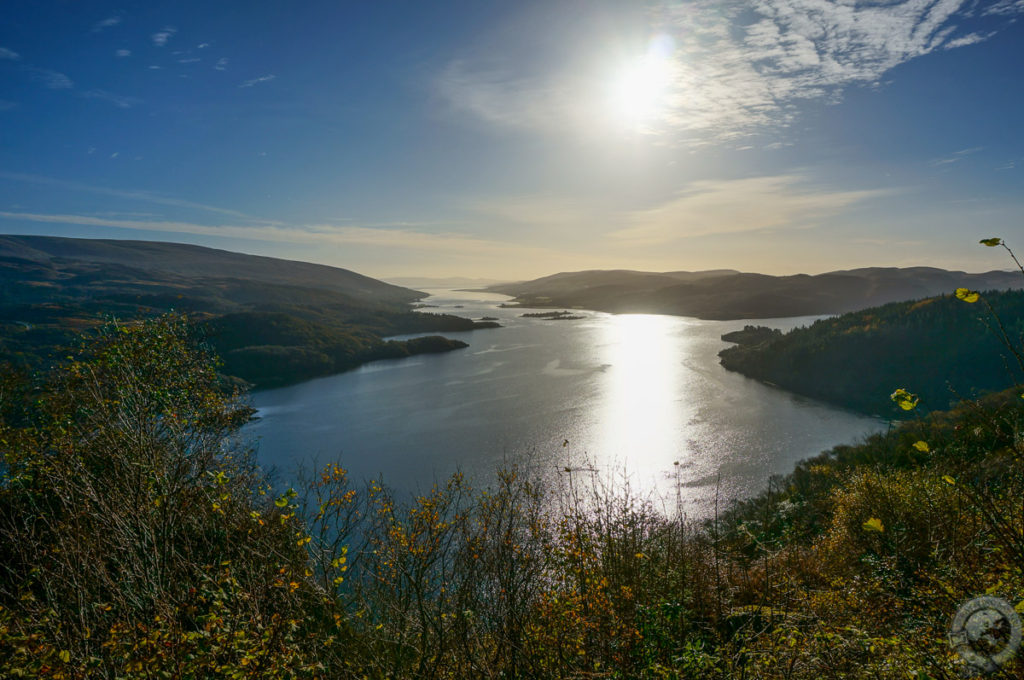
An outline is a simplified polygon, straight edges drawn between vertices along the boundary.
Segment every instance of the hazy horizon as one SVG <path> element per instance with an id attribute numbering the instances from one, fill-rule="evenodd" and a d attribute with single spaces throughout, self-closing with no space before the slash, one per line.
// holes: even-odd
<path id="1" fill-rule="evenodd" d="M 588 269 L 659 271 L 729 269 L 770 274 L 816 273 L 873 266 L 926 266 L 978 272 L 1005 267 L 998 251 L 976 247 L 978 238 L 1019 234 L 1024 218 L 1024 143 L 1018 121 L 1024 97 L 1015 66 L 1024 56 L 1024 2 L 966 2 L 810 3 L 798 0 L 613 3 L 548 2 L 349 5 L 319 2 L 275 9 L 240 3 L 67 4 L 48 1 L 7 5 L 0 38 L 0 232 L 182 242 L 343 267 L 381 279 L 461 276 L 508 281 Z"/>

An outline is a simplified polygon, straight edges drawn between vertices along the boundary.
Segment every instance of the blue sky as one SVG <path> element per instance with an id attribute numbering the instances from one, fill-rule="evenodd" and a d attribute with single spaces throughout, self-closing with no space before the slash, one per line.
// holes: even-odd
<path id="1" fill-rule="evenodd" d="M 463 275 L 510 279 L 584 268 L 695 269 L 726 267 L 770 273 L 816 272 L 872 265 L 927 265 L 976 271 L 1005 267 L 997 251 L 975 247 L 979 238 L 999 235 L 1024 248 L 1024 87 L 1024 0 L 927 0 L 852 2 L 785 0 L 666 2 L 123 2 L 7 1 L 0 9 L 0 232 L 178 241 L 338 265 L 376 276 Z"/>

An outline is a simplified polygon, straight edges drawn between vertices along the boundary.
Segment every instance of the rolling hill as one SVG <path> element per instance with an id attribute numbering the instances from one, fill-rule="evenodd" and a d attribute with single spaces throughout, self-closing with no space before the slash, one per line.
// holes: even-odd
<path id="1" fill-rule="evenodd" d="M 646 272 L 623 270 L 603 270 L 561 273 L 531 281 L 491 286 L 484 290 L 513 296 L 518 305 L 533 307 L 583 308 L 618 313 L 660 313 L 722 320 L 752 318 L 769 318 L 842 313 L 897 301 L 923 298 L 949 292 L 958 287 L 967 287 L 977 290 L 1021 288 L 1021 277 L 1011 272 L 998 271 L 976 274 L 925 267 L 897 268 L 872 267 L 810 275 L 775 276 L 726 270 L 694 272 Z"/>
<path id="2" fill-rule="evenodd" d="M 344 269 L 181 244 L 154 242 L 76 239 L 34 236 L 0 236 L 0 360 L 30 368 L 54 359 L 82 330 L 94 327 L 106 319 L 134 320 L 172 311 L 187 313 L 198 322 L 208 341 L 224 359 L 226 373 L 261 386 L 279 385 L 346 369 L 374 359 L 460 348 L 465 344 L 441 338 L 405 342 L 383 341 L 382 336 L 404 333 L 459 331 L 492 326 L 450 315 L 412 312 L 409 304 L 425 297 L 425 293 L 385 283 Z"/>

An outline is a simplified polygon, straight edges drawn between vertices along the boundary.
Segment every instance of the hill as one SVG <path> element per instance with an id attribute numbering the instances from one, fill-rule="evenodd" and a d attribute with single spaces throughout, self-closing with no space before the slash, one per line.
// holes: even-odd
<path id="1" fill-rule="evenodd" d="M 329 266 L 240 253 L 186 244 L 142 241 L 64 238 L 37 236 L 0 236 L 0 256 L 45 264 L 108 266 L 128 266 L 157 278 L 165 278 L 237 280 L 329 291 L 343 294 L 356 300 L 378 304 L 386 302 L 404 303 L 423 298 L 422 293 L 386 283 L 345 269 Z"/>
<path id="2" fill-rule="evenodd" d="M 1014 382 L 1024 382 L 1024 367 L 999 337 L 1004 333 L 1014 347 L 1024 335 L 1024 291 L 986 292 L 981 303 L 970 304 L 949 295 L 885 305 L 822 320 L 784 334 L 758 333 L 752 328 L 722 338 L 741 343 L 720 352 L 723 367 L 807 396 L 873 414 L 892 414 L 894 407 L 888 395 L 900 387 L 919 395 L 924 410 L 940 409 L 981 392 L 1004 389 Z"/>
<path id="3" fill-rule="evenodd" d="M 513 296 L 519 305 L 534 307 L 584 308 L 617 313 L 661 313 L 723 320 L 753 318 L 768 318 L 841 313 L 897 301 L 927 297 L 964 287 L 980 290 L 1021 288 L 1021 277 L 1010 272 L 998 271 L 976 274 L 925 267 L 906 268 L 866 268 L 831 272 L 817 275 L 774 276 L 725 270 L 656 273 L 624 270 L 602 270 L 562 273 L 526 282 L 489 286 L 485 290 Z"/>
<path id="4" fill-rule="evenodd" d="M 344 269 L 172 243 L 75 239 L 32 236 L 0 236 L 0 360 L 36 368 L 64 352 L 80 331 L 96 326 L 106 317 L 130 320 L 149 318 L 173 310 L 189 314 L 204 328 L 209 342 L 224 359 L 227 373 L 262 387 L 275 386 L 351 368 L 367 361 L 429 351 L 443 351 L 464 347 L 464 343 L 437 338 L 429 342 L 385 342 L 381 336 L 404 333 L 459 331 L 492 326 L 450 315 L 411 312 L 409 304 L 426 296 L 421 292 L 388 284 Z"/>

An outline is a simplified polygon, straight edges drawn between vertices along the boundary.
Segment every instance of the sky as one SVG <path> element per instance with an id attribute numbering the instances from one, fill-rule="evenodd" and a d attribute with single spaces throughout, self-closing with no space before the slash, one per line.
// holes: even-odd
<path id="1" fill-rule="evenodd" d="M 378 277 L 456 275 L 511 280 L 581 269 L 693 270 L 727 268 L 776 274 L 811 273 L 867 266 L 931 266 L 978 272 L 1007 267 L 1000 250 L 978 247 L 978 239 L 999 235 L 1024 252 L 1024 0 L 781 0 L 658 2 L 522 0 L 507 2 L 163 1 L 9 0 L 0 5 L 0 233 L 173 241 L 335 265 Z"/>

